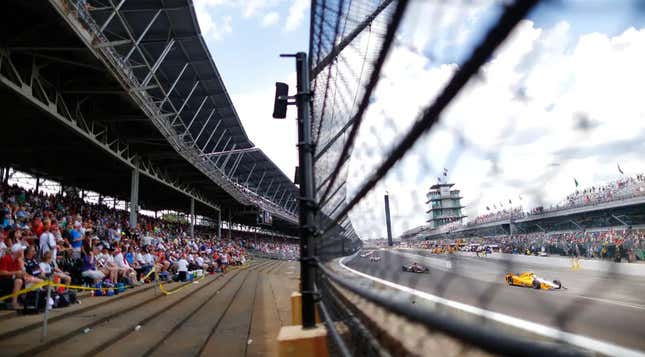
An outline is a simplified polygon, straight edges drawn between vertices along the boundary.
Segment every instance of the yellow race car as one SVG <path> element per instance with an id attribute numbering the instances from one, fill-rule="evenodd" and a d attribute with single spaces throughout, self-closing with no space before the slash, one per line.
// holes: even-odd
<path id="1" fill-rule="evenodd" d="M 531 272 L 523 272 L 521 273 L 510 273 L 506 274 L 505 279 L 508 284 L 512 286 L 516 286 L 529 287 L 536 289 L 548 290 L 559 289 L 563 288 L 562 283 L 558 280 L 547 280 L 540 277 Z"/>

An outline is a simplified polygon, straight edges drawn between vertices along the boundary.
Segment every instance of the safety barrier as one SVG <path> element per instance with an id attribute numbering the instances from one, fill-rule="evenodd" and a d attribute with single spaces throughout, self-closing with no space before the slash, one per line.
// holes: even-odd
<path id="1" fill-rule="evenodd" d="M 491 259 L 509 261 L 514 265 L 519 266 L 523 263 L 539 265 L 549 267 L 571 268 L 572 264 L 572 257 L 550 256 L 546 257 L 500 253 L 493 253 L 480 257 L 483 259 Z M 579 269 L 603 272 L 610 272 L 623 275 L 645 276 L 645 264 L 639 263 L 618 263 L 607 261 L 581 258 L 579 261 Z M 477 253 L 465 252 L 460 252 L 456 254 L 475 257 Z"/>

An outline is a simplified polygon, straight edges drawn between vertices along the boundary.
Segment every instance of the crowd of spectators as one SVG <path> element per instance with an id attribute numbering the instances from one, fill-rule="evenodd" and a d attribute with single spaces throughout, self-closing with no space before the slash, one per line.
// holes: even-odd
<path id="1" fill-rule="evenodd" d="M 485 214 L 476 217 L 467 224 L 469 225 L 476 225 L 505 220 L 520 218 L 526 214 L 523 211 L 521 206 L 517 207 L 509 208 L 493 212 L 489 212 Z"/>
<path id="2" fill-rule="evenodd" d="M 589 188 L 578 190 L 568 196 L 559 204 L 549 209 L 552 210 L 591 205 L 639 196 L 645 195 L 645 175 L 639 174 L 633 177 L 628 177 L 617 180 L 601 186 L 593 186 Z"/>
<path id="3" fill-rule="evenodd" d="M 492 237 L 486 239 L 487 242 L 494 242 L 500 245 L 502 252 L 517 254 L 541 254 L 584 257 L 590 259 L 612 259 L 618 261 L 625 259 L 631 262 L 645 259 L 645 230 L 611 230 L 596 231 L 556 233 L 537 233 Z"/>
<path id="4" fill-rule="evenodd" d="M 186 280 L 188 271 L 199 270 L 205 272 L 226 271 L 226 266 L 244 264 L 248 258 L 246 250 L 262 252 L 283 259 L 294 259 L 298 253 L 297 245 L 290 243 L 285 239 L 279 240 L 255 233 L 252 239 L 237 231 L 231 231 L 231 239 L 216 236 L 205 227 L 196 226 L 194 239 L 190 237 L 188 224 L 172 223 L 140 214 L 135 229 L 128 225 L 128 212 L 108 207 L 102 204 L 92 204 L 70 194 L 47 195 L 15 186 L 2 185 L 0 189 L 0 204 L 3 216 L 0 233 L 0 296 L 7 295 L 43 281 L 55 278 L 64 283 L 82 284 L 111 283 L 122 282 L 130 286 L 138 285 L 151 269 L 156 268 L 160 279 Z M 11 306 L 20 310 L 19 300 L 14 296 L 11 300 Z"/>
<path id="5" fill-rule="evenodd" d="M 610 229 L 609 230 L 550 233 L 541 232 L 524 234 L 455 239 L 448 239 L 428 241 L 417 241 L 410 245 L 417 248 L 431 249 L 441 253 L 460 250 L 464 247 L 474 249 L 494 246 L 496 251 L 512 254 L 573 256 L 590 259 L 602 259 L 613 260 L 617 262 L 628 261 L 628 262 L 645 261 L 645 230 L 641 229 L 624 230 Z"/>
<path id="6" fill-rule="evenodd" d="M 645 195 L 645 174 L 639 174 L 632 177 L 627 177 L 599 186 L 594 186 L 576 191 L 570 194 L 558 204 L 548 207 L 538 206 L 525 212 L 521 206 L 503 209 L 496 211 L 480 215 L 469 221 L 467 225 L 470 226 L 513 219 L 517 219 L 535 215 L 539 215 L 550 212 L 566 209 L 593 205 Z"/>
<path id="7" fill-rule="evenodd" d="M 299 244 L 294 241 L 285 240 L 279 241 L 268 241 L 264 239 L 247 239 L 245 242 L 245 247 L 251 252 L 256 253 L 253 255 L 259 255 L 275 259 L 288 260 L 297 260 L 300 256 Z"/>

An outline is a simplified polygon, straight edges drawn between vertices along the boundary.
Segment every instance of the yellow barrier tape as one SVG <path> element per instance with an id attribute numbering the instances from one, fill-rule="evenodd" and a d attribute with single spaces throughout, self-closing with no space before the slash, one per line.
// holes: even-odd
<path id="1" fill-rule="evenodd" d="M 23 289 L 17 292 L 0 297 L 0 302 L 13 297 L 14 295 L 19 296 L 49 285 L 53 287 L 62 287 L 69 289 L 92 291 L 107 289 L 116 289 L 116 286 L 111 288 L 103 287 L 100 288 L 75 285 L 58 283 L 54 283 L 53 281 L 43 281 L 45 282 L 38 283 L 28 288 Z M 162 283 L 159 280 L 158 284 L 159 288 L 163 294 L 170 295 L 180 291 L 192 284 L 186 284 L 169 291 L 164 288 Z M 241 266 L 237 266 L 231 267 L 231 270 L 242 269 L 247 269 L 251 265 L 247 263 Z M 153 268 L 150 272 L 145 275 L 141 280 L 147 279 L 152 273 L 156 273 L 156 268 Z M 194 280 L 194 282 L 203 280 L 207 274 L 203 274 L 199 279 Z M 126 288 L 131 288 L 135 286 L 123 286 Z"/>
<path id="2" fill-rule="evenodd" d="M 156 271 L 156 266 L 155 266 L 151 269 L 152 270 L 145 275 L 145 276 L 140 279 L 142 281 L 143 281 L 149 277 L 150 275 Z"/>
<path id="3" fill-rule="evenodd" d="M 163 286 L 161 282 L 159 280 L 158 284 L 160 291 L 165 295 L 171 295 L 178 292 L 191 285 L 193 284 L 186 284 L 179 287 L 170 291 L 166 290 Z M 202 280 L 207 276 L 204 274 L 198 279 L 193 281 L 193 282 L 197 282 Z"/>
<path id="4" fill-rule="evenodd" d="M 28 288 L 23 289 L 17 292 L 15 295 L 18 296 L 22 295 L 34 290 L 44 287 L 48 286 L 57 287 L 63 287 L 67 289 L 84 290 L 90 290 L 114 289 L 118 288 L 117 286 L 111 287 L 102 287 L 100 288 L 75 285 L 58 283 L 55 283 L 51 281 L 43 281 L 45 282 L 38 283 Z M 15 294 L 10 294 L 0 297 L 0 301 L 3 301 L 12 297 Z M 125 285 L 124 288 L 131 288 L 135 286 Z"/>
<path id="5" fill-rule="evenodd" d="M 17 296 L 21 295 L 48 285 L 49 282 L 45 281 L 45 282 L 38 283 L 28 288 L 23 289 L 19 291 L 14 294 L 9 294 L 2 297 L 0 297 L 0 301 L 3 301 L 12 297 L 15 295 Z"/>

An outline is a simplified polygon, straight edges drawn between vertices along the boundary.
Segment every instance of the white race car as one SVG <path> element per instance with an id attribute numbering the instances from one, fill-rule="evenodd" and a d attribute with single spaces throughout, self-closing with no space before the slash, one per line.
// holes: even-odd
<path id="1" fill-rule="evenodd" d="M 359 257 L 366 258 L 370 256 L 375 252 L 373 251 L 368 251 L 359 255 L 361 256 Z"/>

